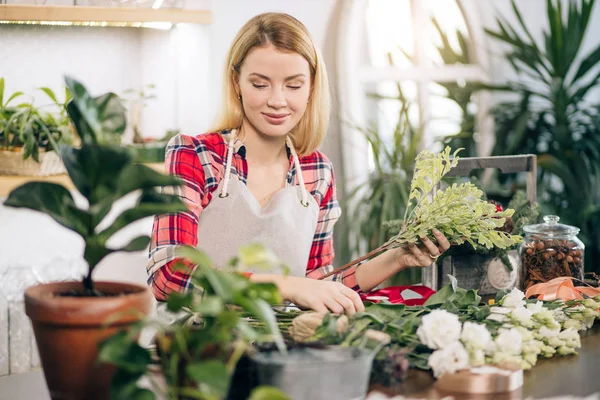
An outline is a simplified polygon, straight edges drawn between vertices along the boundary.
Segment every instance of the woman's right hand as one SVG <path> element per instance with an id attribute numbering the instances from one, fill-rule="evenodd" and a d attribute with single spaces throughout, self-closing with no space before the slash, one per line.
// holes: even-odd
<path id="1" fill-rule="evenodd" d="M 284 299 L 289 300 L 299 307 L 312 309 L 317 312 L 325 313 L 329 311 L 338 314 L 344 313 L 351 315 L 355 313 L 364 311 L 364 305 L 358 294 L 353 290 L 338 282 L 310 279 L 312 278 L 292 277 L 281 277 L 277 283 Z"/>

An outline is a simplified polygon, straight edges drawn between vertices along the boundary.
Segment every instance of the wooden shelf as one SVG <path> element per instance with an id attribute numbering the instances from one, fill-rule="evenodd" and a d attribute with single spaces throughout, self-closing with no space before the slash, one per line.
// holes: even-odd
<path id="1" fill-rule="evenodd" d="M 6 176 L 0 175 L 0 198 L 6 198 L 10 192 L 17 187 L 25 183 L 32 181 L 41 181 L 61 184 L 70 190 L 74 188 L 74 186 L 67 174 L 59 175 L 45 177 L 25 176 Z M 143 164 L 159 172 L 164 172 L 164 163 L 152 163 L 150 164 Z"/>
<path id="2" fill-rule="evenodd" d="M 0 5 L 0 23 L 18 23 L 55 22 L 91 23 L 124 24 L 138 24 L 155 22 L 205 24 L 210 24 L 212 20 L 212 12 L 207 10 L 164 9 L 105 7 L 77 6 L 14 5 Z"/>

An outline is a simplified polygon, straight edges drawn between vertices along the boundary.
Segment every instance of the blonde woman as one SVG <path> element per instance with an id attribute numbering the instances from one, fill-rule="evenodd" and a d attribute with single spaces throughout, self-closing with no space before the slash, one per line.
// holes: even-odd
<path id="1" fill-rule="evenodd" d="M 251 274 L 251 280 L 276 283 L 285 299 L 297 305 L 320 312 L 353 313 L 364 309 L 357 291 L 368 291 L 404 268 L 427 266 L 450 246 L 447 240 L 440 232 L 434 232 L 438 245 L 424 237 L 422 246 L 391 250 L 369 261 L 323 280 L 318 279 L 333 270 L 333 227 L 341 212 L 336 196 L 333 166 L 325 155 L 317 150 L 327 132 L 330 107 L 330 99 L 327 75 L 323 61 L 304 25 L 288 14 L 266 13 L 253 18 L 244 25 L 235 38 L 228 54 L 224 78 L 224 97 L 221 116 L 213 132 L 194 136 L 178 135 L 167 146 L 166 167 L 170 173 L 181 178 L 185 184 L 177 193 L 189 206 L 189 212 L 155 217 L 148 267 L 149 281 L 158 300 L 163 300 L 170 292 L 188 290 L 194 265 L 187 265 L 186 269 L 175 269 L 174 249 L 181 245 L 196 246 L 206 252 L 217 265 L 222 265 L 236 254 L 240 245 L 261 241 L 291 268 L 287 276 L 263 272 Z"/>

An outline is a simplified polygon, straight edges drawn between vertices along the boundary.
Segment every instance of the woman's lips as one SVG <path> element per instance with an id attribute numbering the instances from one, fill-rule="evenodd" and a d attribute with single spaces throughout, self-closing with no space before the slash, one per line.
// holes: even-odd
<path id="1" fill-rule="evenodd" d="M 280 125 L 284 123 L 289 115 L 290 114 L 274 114 L 262 113 L 263 117 L 265 118 L 267 122 L 273 125 Z"/>

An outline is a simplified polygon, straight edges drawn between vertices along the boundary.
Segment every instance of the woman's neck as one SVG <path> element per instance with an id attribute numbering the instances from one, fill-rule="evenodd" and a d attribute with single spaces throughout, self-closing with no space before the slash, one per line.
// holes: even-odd
<path id="1" fill-rule="evenodd" d="M 255 165 L 267 165 L 280 162 L 284 157 L 287 158 L 286 144 L 285 146 L 286 137 L 274 137 L 265 135 L 255 129 L 248 121 L 244 120 L 241 130 L 244 140 L 244 145 L 246 148 L 246 157 L 247 161 Z"/>

